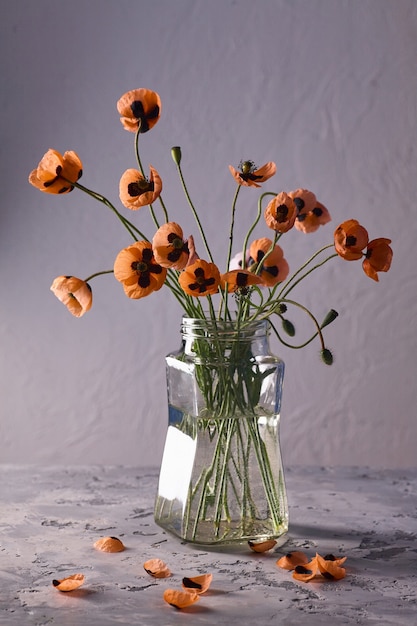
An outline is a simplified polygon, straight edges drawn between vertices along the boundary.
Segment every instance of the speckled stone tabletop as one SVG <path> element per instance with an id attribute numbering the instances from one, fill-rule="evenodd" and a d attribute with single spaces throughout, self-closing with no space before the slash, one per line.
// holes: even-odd
<path id="1" fill-rule="evenodd" d="M 400 626 L 417 625 L 417 470 L 379 471 L 361 468 L 288 468 L 286 474 L 290 511 L 290 530 L 285 544 L 268 553 L 256 554 L 246 546 L 230 549 L 208 549 L 184 543 L 164 532 L 153 522 L 153 502 L 157 481 L 157 471 L 122 467 L 38 467 L 0 466 L 0 626 L 44 625 L 71 626 L 155 625 L 162 626 L 211 624 L 246 625 L 315 625 L 363 624 Z M 347 556 L 347 576 L 342 580 L 304 583 L 295 581 L 290 572 L 277 568 L 276 559 L 293 549 L 302 550 L 314 557 L 315 552 Z M 213 573 L 212 586 L 199 602 L 180 612 L 163 601 L 163 591 L 168 588 L 180 588 L 182 578 L 207 572 Z M 61 593 L 53 587 L 51 580 L 82 572 L 86 578 L 83 586 L 71 593 Z M 173 575 L 166 579 L 153 579 L 143 570 L 143 563 L 150 558 L 160 558 L 169 565 Z M 97 539 L 107 535 L 120 537 L 126 546 L 126 551 L 113 554 L 99 552 L 92 547 Z"/>

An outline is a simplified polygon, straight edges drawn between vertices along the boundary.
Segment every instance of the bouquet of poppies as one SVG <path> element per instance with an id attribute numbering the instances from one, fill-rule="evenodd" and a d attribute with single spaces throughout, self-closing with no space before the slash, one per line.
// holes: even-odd
<path id="1" fill-rule="evenodd" d="M 259 187 L 276 173 L 276 163 L 269 162 L 259 168 L 250 160 L 241 161 L 238 168 L 228 166 L 237 185 L 232 204 L 227 254 L 222 265 L 214 260 L 197 211 L 189 195 L 181 167 L 181 148 L 172 147 L 172 156 L 201 240 L 202 252 L 195 244 L 193 236 L 184 237 L 183 228 L 169 217 L 162 195 L 162 180 L 158 171 L 150 165 L 148 174 L 142 165 L 139 150 L 139 137 L 154 128 L 161 116 L 161 102 L 158 93 L 147 89 L 135 89 L 124 94 L 116 104 L 123 127 L 135 135 L 136 167 L 126 170 L 120 178 L 119 195 L 121 203 L 133 212 L 148 205 L 157 231 L 149 238 L 105 197 L 81 184 L 82 164 L 80 157 L 72 150 L 63 154 L 51 149 L 44 155 L 37 168 L 30 173 L 29 182 L 43 192 L 58 195 L 80 190 L 107 206 L 116 215 L 131 237 L 132 243 L 118 254 L 111 269 L 94 273 L 83 280 L 74 276 L 58 276 L 50 288 L 74 316 L 79 317 L 91 309 L 93 296 L 90 282 L 100 274 L 113 273 L 130 299 L 141 299 L 166 285 L 181 304 L 185 314 L 189 317 L 228 321 L 233 319 L 241 325 L 267 318 L 271 327 L 282 342 L 293 347 L 302 347 L 288 343 L 281 332 L 292 338 L 295 332 L 294 325 L 284 316 L 289 305 L 301 308 L 313 321 L 314 331 L 304 346 L 317 336 L 321 343 L 321 355 L 325 363 L 332 363 L 332 355 L 324 343 L 322 329 L 337 317 L 337 313 L 332 309 L 321 323 L 300 303 L 290 298 L 291 291 L 312 272 L 336 256 L 348 261 L 361 260 L 364 271 L 372 279 L 378 281 L 378 272 L 388 272 L 393 255 L 388 238 L 369 239 L 367 230 L 354 219 L 346 220 L 335 229 L 333 242 L 318 251 L 291 275 L 279 241 L 292 227 L 304 233 L 311 233 L 331 220 L 329 212 L 312 191 L 300 188 L 292 191 L 267 192 L 260 195 L 253 221 L 238 252 L 233 257 L 235 213 L 238 196 L 243 187 Z M 250 241 L 250 237 L 262 214 L 271 235 Z M 236 306 L 232 312 L 229 296 L 232 292 Z M 161 217 L 155 209 L 156 201 L 160 203 Z M 213 297 L 219 294 L 219 305 L 215 307 Z M 266 197 L 270 200 L 264 209 L 263 204 Z"/>

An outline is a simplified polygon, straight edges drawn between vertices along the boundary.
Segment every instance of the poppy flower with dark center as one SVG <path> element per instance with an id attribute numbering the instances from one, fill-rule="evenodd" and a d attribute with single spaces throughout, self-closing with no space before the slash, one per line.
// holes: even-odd
<path id="1" fill-rule="evenodd" d="M 306 189 L 299 188 L 295 190 L 288 193 L 288 195 L 292 198 L 297 209 L 297 215 L 299 216 L 308 213 L 313 210 L 315 205 L 317 201 L 316 197 L 314 193 Z"/>
<path id="2" fill-rule="evenodd" d="M 119 196 L 122 203 L 125 207 L 132 210 L 136 210 L 143 206 L 151 204 L 158 198 L 162 190 L 162 181 L 157 171 L 150 165 L 150 174 L 149 179 L 145 178 L 141 172 L 132 168 L 125 171 L 120 180 L 119 187 Z"/>
<path id="3" fill-rule="evenodd" d="M 305 213 L 303 212 L 298 214 L 295 221 L 295 228 L 300 231 L 307 233 L 315 232 L 319 227 L 331 221 L 330 213 L 324 205 L 317 201 L 316 201 L 313 209 Z"/>
<path id="4" fill-rule="evenodd" d="M 360 225 L 358 221 L 354 219 L 350 219 L 339 225 L 335 231 L 334 236 L 334 243 L 337 254 L 346 260 L 357 260 L 363 257 L 363 250 L 367 247 L 369 239 L 367 230 Z"/>
<path id="5" fill-rule="evenodd" d="M 282 192 L 270 201 L 265 210 L 264 216 L 267 226 L 276 232 L 285 233 L 293 227 L 297 214 L 297 208 L 292 198 L 286 192 Z"/>
<path id="6" fill-rule="evenodd" d="M 289 271 L 289 267 L 287 262 L 284 257 L 282 248 L 278 245 L 274 246 L 273 250 L 269 253 L 273 242 L 267 238 L 262 238 L 253 241 L 249 249 L 249 268 L 253 263 L 258 267 L 261 263 L 261 270 L 256 272 L 262 279 L 264 285 L 271 287 L 278 283 L 283 281 L 287 278 Z M 266 255 L 265 262 L 262 261 Z"/>
<path id="7" fill-rule="evenodd" d="M 200 259 L 195 262 L 187 266 L 179 276 L 178 280 L 183 291 L 189 295 L 195 296 L 197 297 L 211 295 L 217 293 L 220 280 L 220 274 L 218 268 L 214 263 L 210 263 Z"/>
<path id="8" fill-rule="evenodd" d="M 117 103 L 117 110 L 121 116 L 120 120 L 124 128 L 130 132 L 136 132 L 140 126 L 140 133 L 146 133 L 158 122 L 161 112 L 161 101 L 159 95 L 155 92 L 151 90 L 142 88 L 129 91 L 122 96 Z"/>
<path id="9" fill-rule="evenodd" d="M 90 285 L 83 280 L 73 276 L 60 276 L 55 278 L 50 288 L 56 297 L 66 306 L 70 313 L 76 317 L 81 317 L 88 311 L 89 311 L 92 305 L 92 291 Z"/>
<path id="10" fill-rule="evenodd" d="M 243 186 L 260 187 L 260 183 L 264 182 L 273 176 L 276 172 L 276 164 L 273 162 L 269 162 L 262 166 L 261 168 L 257 169 L 253 161 L 244 161 L 239 164 L 239 171 L 229 164 L 229 169 L 238 184 Z"/>
<path id="11" fill-rule="evenodd" d="M 63 194 L 72 191 L 74 187 L 71 183 L 77 182 L 82 175 L 82 164 L 77 154 L 73 151 L 68 151 L 61 155 L 57 150 L 49 149 L 45 154 L 39 163 L 37 168 L 30 173 L 29 178 L 29 182 L 35 187 L 44 192 L 54 194 Z"/>
<path id="12" fill-rule="evenodd" d="M 393 255 L 392 249 L 389 245 L 392 240 L 385 238 L 379 238 L 373 240 L 368 243 L 367 250 L 362 264 L 364 272 L 371 278 L 376 281 L 379 281 L 377 272 L 381 271 L 386 272 L 390 269 Z"/>
<path id="13" fill-rule="evenodd" d="M 117 280 L 122 283 L 125 292 L 128 297 L 134 299 L 145 297 L 151 293 L 160 289 L 163 285 L 165 281 L 167 270 L 156 263 L 153 255 L 151 243 L 146 241 L 139 241 L 121 251 L 117 256 L 114 265 L 114 274 Z"/>
<path id="14" fill-rule="evenodd" d="M 154 235 L 152 243 L 153 251 L 156 262 L 163 267 L 179 270 L 183 269 L 189 264 L 191 255 L 193 255 L 193 262 L 198 258 L 195 252 L 194 241 L 192 237 L 184 241 L 182 228 L 176 222 L 168 222 L 160 227 Z"/>
<path id="15" fill-rule="evenodd" d="M 261 277 L 248 270 L 235 269 L 237 270 L 231 270 L 221 275 L 221 285 L 222 289 L 226 289 L 227 284 L 227 292 L 239 292 L 243 293 L 252 285 L 264 283 Z"/>

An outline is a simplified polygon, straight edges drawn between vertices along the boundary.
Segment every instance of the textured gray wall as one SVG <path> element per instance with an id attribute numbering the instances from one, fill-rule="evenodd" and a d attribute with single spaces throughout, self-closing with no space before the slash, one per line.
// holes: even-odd
<path id="1" fill-rule="evenodd" d="M 1 88 L 0 357 L 0 462 L 157 464 L 161 456 L 167 420 L 163 356 L 178 345 L 181 310 L 166 289 L 138 302 L 128 300 L 112 276 L 93 281 L 94 306 L 83 319 L 75 320 L 48 290 L 54 277 L 63 273 L 84 277 L 98 270 L 111 268 L 117 251 L 131 242 L 111 213 L 78 191 L 59 198 L 40 193 L 27 184 L 27 177 L 47 149 L 76 150 L 85 165 L 82 183 L 108 196 L 120 207 L 117 184 L 124 169 L 134 167 L 133 136 L 122 129 L 115 106 L 119 97 L 130 88 L 145 87 L 159 91 L 164 109 L 160 122 L 142 141 L 142 159 L 157 168 L 164 180 L 164 197 L 172 218 L 194 231 L 170 155 L 171 145 L 183 146 L 183 168 L 220 266 L 225 255 L 229 207 L 236 187 L 226 167 L 248 157 L 260 164 L 274 159 L 279 171 L 265 188 L 276 191 L 310 187 L 331 212 L 333 222 L 310 236 L 290 232 L 282 241 L 291 268 L 333 237 L 334 227 L 351 216 L 367 225 L 371 237 L 392 237 L 395 257 L 391 271 L 376 284 L 363 274 L 360 264 L 335 261 L 296 294 L 321 317 L 333 306 L 341 315 L 325 335 L 336 356 L 332 368 L 320 364 L 317 343 L 300 353 L 273 345 L 287 364 L 282 422 L 282 438 L 285 463 L 351 464 L 396 467 L 415 464 L 417 444 L 416 409 L 417 277 L 413 250 L 417 239 L 416 194 L 417 2 L 411 0 L 94 0 L 18 0 L 1 3 L 0 46 Z M 238 233 L 243 236 L 259 194 L 245 189 L 240 196 Z M 146 208 L 131 217 L 145 232 L 154 233 Z"/>

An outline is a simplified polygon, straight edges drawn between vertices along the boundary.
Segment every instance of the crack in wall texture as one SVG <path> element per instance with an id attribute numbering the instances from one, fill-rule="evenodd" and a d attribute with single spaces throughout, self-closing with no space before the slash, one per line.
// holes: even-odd
<path id="1" fill-rule="evenodd" d="M 225 259 L 230 208 L 235 188 L 227 166 L 248 158 L 260 165 L 274 159 L 279 171 L 264 187 L 275 192 L 307 186 L 328 208 L 334 220 L 315 234 L 290 233 L 281 241 L 292 270 L 318 247 L 332 241 L 334 227 L 352 216 L 367 226 L 371 237 L 391 237 L 394 254 L 392 269 L 376 284 L 364 275 L 359 264 L 335 260 L 295 294 L 322 319 L 331 307 L 341 314 L 325 334 L 336 359 L 331 369 L 320 362 L 317 343 L 300 352 L 272 345 L 287 363 L 281 426 L 284 462 L 399 467 L 415 465 L 417 444 L 416 411 L 417 276 L 412 252 L 417 235 L 416 194 L 417 4 L 412 0 L 273 0 L 221 0 L 83 1 L 21 0 L 4 4 L 0 29 L 0 63 L 3 86 L 0 96 L 1 154 L 0 273 L 2 286 L 0 310 L 0 462 L 159 464 L 167 423 L 164 355 L 179 344 L 180 308 L 166 289 L 138 302 L 128 300 L 111 275 L 94 280 L 94 308 L 78 321 L 48 291 L 54 277 L 64 273 L 84 277 L 98 270 L 111 268 L 117 252 L 131 242 L 110 211 L 77 191 L 62 197 L 50 197 L 31 188 L 26 178 L 48 148 L 77 151 L 84 164 L 83 184 L 108 196 L 119 208 L 118 181 L 125 168 L 134 167 L 133 136 L 121 128 L 115 104 L 126 90 L 145 86 L 161 94 L 163 111 L 159 124 L 141 139 L 142 163 L 158 168 L 164 183 L 164 197 L 172 219 L 181 223 L 186 234 L 195 231 L 169 152 L 172 145 L 182 146 L 184 172 L 219 265 Z M 258 193 L 250 188 L 239 195 L 236 241 L 241 241 L 255 212 Z M 145 208 L 132 217 L 152 237 L 154 227 Z M 263 225 L 256 234 L 267 237 Z"/>

